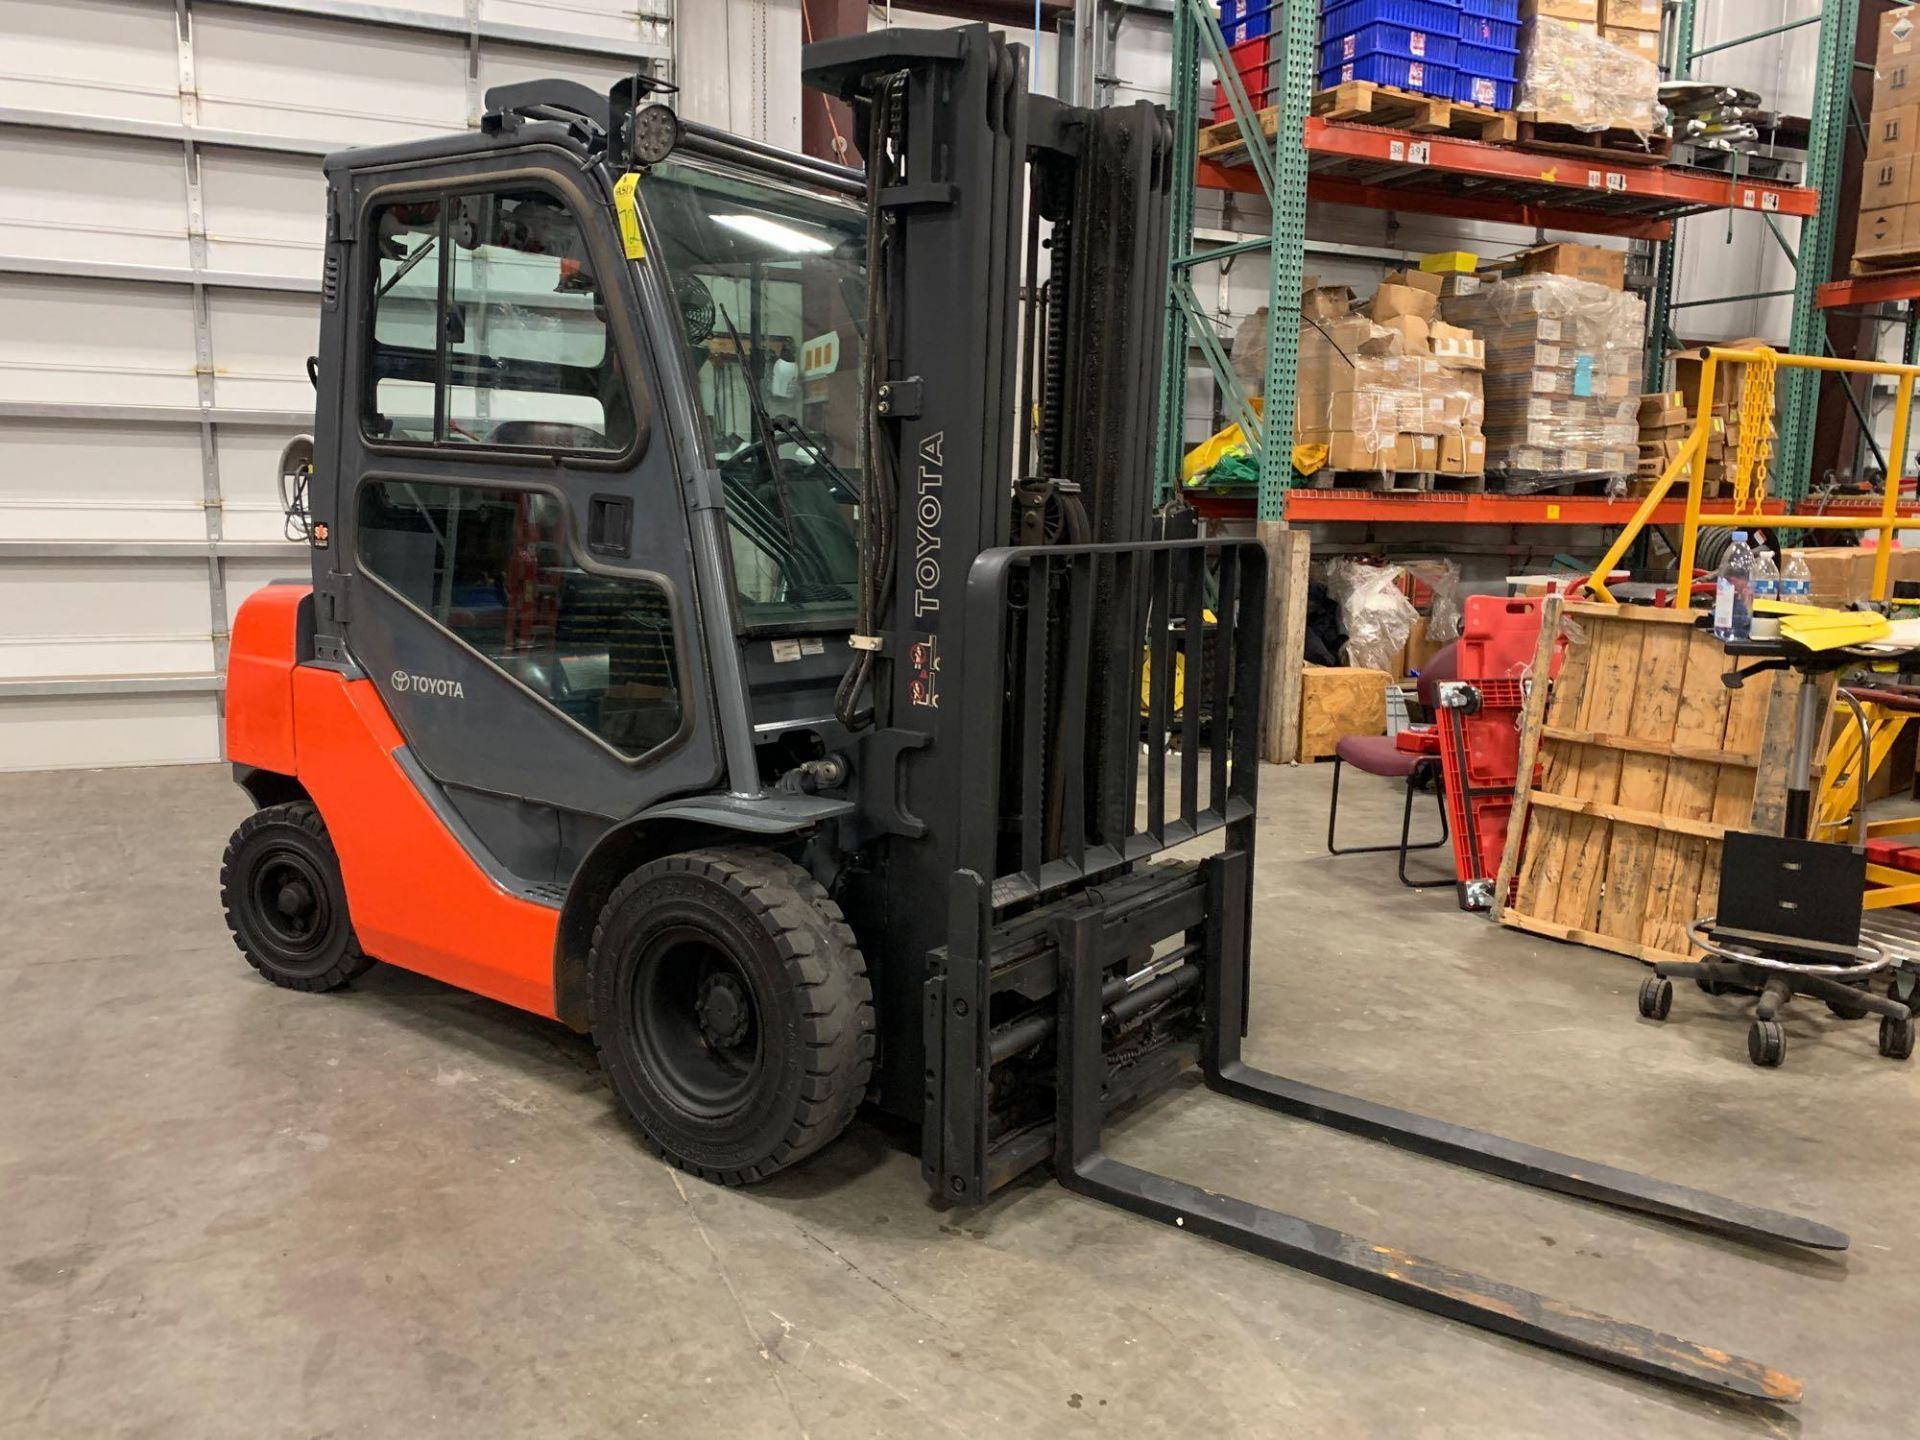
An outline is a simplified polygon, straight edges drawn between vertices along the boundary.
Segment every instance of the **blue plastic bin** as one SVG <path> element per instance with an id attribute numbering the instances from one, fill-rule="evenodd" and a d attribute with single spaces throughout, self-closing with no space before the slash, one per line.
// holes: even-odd
<path id="1" fill-rule="evenodd" d="M 1518 50 L 1520 27 L 1518 23 L 1501 21 L 1461 12 L 1458 18 L 1458 38 L 1467 43 L 1496 48 Z"/>
<path id="2" fill-rule="evenodd" d="M 1221 0 L 1221 25 L 1226 41 L 1230 46 L 1246 40 L 1268 35 L 1272 32 L 1273 13 L 1280 0 Z"/>
<path id="3" fill-rule="evenodd" d="M 1519 0 L 1459 0 L 1459 7 L 1466 15 L 1513 23 L 1519 20 Z"/>
<path id="4" fill-rule="evenodd" d="M 1451 98 L 1458 102 L 1503 111 L 1512 109 L 1516 84 L 1511 80 L 1500 80 L 1456 70 Z"/>
<path id="5" fill-rule="evenodd" d="M 1373 23 L 1386 23 L 1435 34 L 1447 35 L 1456 33 L 1460 11 L 1457 0 L 1341 0 L 1341 3 L 1327 5 L 1323 14 L 1323 36 L 1330 39 L 1347 34 Z"/>
<path id="6" fill-rule="evenodd" d="M 1489 47 L 1462 42 L 1456 45 L 1453 65 L 1463 73 L 1499 81 L 1513 81 L 1517 76 L 1518 52 L 1514 49 Z"/>
<path id="7" fill-rule="evenodd" d="M 1379 54 L 1369 54 L 1319 71 L 1318 87 L 1323 89 L 1351 81 L 1361 81 L 1388 87 L 1451 98 L 1454 89 L 1455 73 L 1451 67 Z"/>
<path id="8" fill-rule="evenodd" d="M 1346 34 L 1328 37 L 1321 45 L 1320 62 L 1322 68 L 1335 67 L 1369 54 L 1379 54 L 1443 65 L 1453 65 L 1457 40 L 1452 34 L 1435 34 L 1402 26 L 1376 22 Z"/>

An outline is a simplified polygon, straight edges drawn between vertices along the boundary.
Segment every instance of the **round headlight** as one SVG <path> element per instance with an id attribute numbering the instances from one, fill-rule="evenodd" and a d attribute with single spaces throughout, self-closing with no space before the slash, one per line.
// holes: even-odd
<path id="1" fill-rule="evenodd" d="M 634 110 L 628 121 L 628 152 L 630 163 L 652 166 L 666 159 L 678 145 L 682 135 L 681 123 L 676 113 L 665 104 L 653 104 Z"/>

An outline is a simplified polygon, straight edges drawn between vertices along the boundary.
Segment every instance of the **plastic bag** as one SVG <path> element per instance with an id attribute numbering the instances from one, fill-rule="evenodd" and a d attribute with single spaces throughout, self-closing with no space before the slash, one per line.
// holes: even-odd
<path id="1" fill-rule="evenodd" d="M 1249 396 L 1263 396 L 1268 372 L 1269 328 L 1269 309 L 1263 306 L 1243 321 L 1236 329 L 1229 357 L 1233 369 Z"/>
<path id="2" fill-rule="evenodd" d="M 1540 16 L 1530 23 L 1520 69 L 1518 107 L 1543 123 L 1566 125 L 1582 131 L 1625 129 L 1648 135 L 1655 129 L 1655 104 L 1660 81 L 1658 67 L 1630 49 L 1610 43 L 1597 34 L 1590 23 Z"/>
<path id="3" fill-rule="evenodd" d="M 1399 586 L 1405 572 L 1400 566 L 1377 566 L 1344 559 L 1329 565 L 1328 586 L 1339 603 L 1343 625 L 1347 632 L 1347 664 L 1393 673 L 1396 658 L 1406 645 L 1418 612 Z"/>
<path id="4" fill-rule="evenodd" d="M 1429 643 L 1442 644 L 1459 639 L 1461 634 L 1462 610 L 1459 595 L 1460 580 L 1458 567 L 1450 560 L 1439 559 L 1408 562 L 1406 566 L 1408 574 L 1431 591 L 1425 635 Z"/>

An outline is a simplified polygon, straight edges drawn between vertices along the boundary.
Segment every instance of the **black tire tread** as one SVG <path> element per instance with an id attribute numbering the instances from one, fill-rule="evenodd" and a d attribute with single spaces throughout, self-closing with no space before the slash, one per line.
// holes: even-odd
<path id="1" fill-rule="evenodd" d="M 729 1186 L 750 1185 L 812 1155 L 846 1129 L 864 1098 L 872 1072 L 877 1041 L 872 988 L 858 944 L 837 903 L 805 869 L 776 853 L 755 846 L 709 848 L 673 855 L 638 868 L 613 889 L 596 920 L 590 951 L 590 968 L 599 967 L 605 931 L 613 914 L 638 890 L 662 874 L 691 872 L 727 888 L 749 909 L 772 940 L 802 1004 L 803 1046 L 817 1053 L 806 1069 L 801 1101 L 780 1143 L 764 1161 L 729 1169 L 704 1166 L 672 1152 L 640 1127 L 647 1146 L 656 1156 L 701 1179 Z M 609 1064 L 596 1026 L 593 1033 L 603 1069 Z"/>
<path id="2" fill-rule="evenodd" d="M 220 889 L 223 915 L 236 944 L 250 965 L 268 981 L 283 988 L 309 993 L 331 992 L 367 971 L 376 961 L 362 950 L 348 920 L 346 948 L 340 960 L 326 972 L 312 977 L 292 977 L 276 971 L 257 958 L 242 941 L 242 932 L 236 916 L 238 897 L 232 868 L 236 851 L 258 831 L 280 825 L 291 825 L 306 832 L 321 847 L 329 864 L 338 872 L 338 857 L 316 805 L 304 800 L 265 807 L 248 816 L 230 837 L 221 864 Z"/>

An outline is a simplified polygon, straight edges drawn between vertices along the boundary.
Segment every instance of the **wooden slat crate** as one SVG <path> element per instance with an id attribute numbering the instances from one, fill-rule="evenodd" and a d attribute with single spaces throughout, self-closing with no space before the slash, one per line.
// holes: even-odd
<path id="1" fill-rule="evenodd" d="M 1524 716 L 1519 775 L 1538 777 L 1518 794 L 1495 898 L 1501 924 L 1654 962 L 1690 958 L 1689 923 L 1715 910 L 1723 836 L 1731 829 L 1780 833 L 1784 825 L 1785 773 L 1798 680 L 1772 672 L 1750 677 L 1739 691 L 1723 686 L 1728 657 L 1711 633 L 1694 628 L 1692 615 L 1640 607 L 1573 604 L 1563 610 L 1578 628 L 1551 692 L 1536 686 Z"/>

